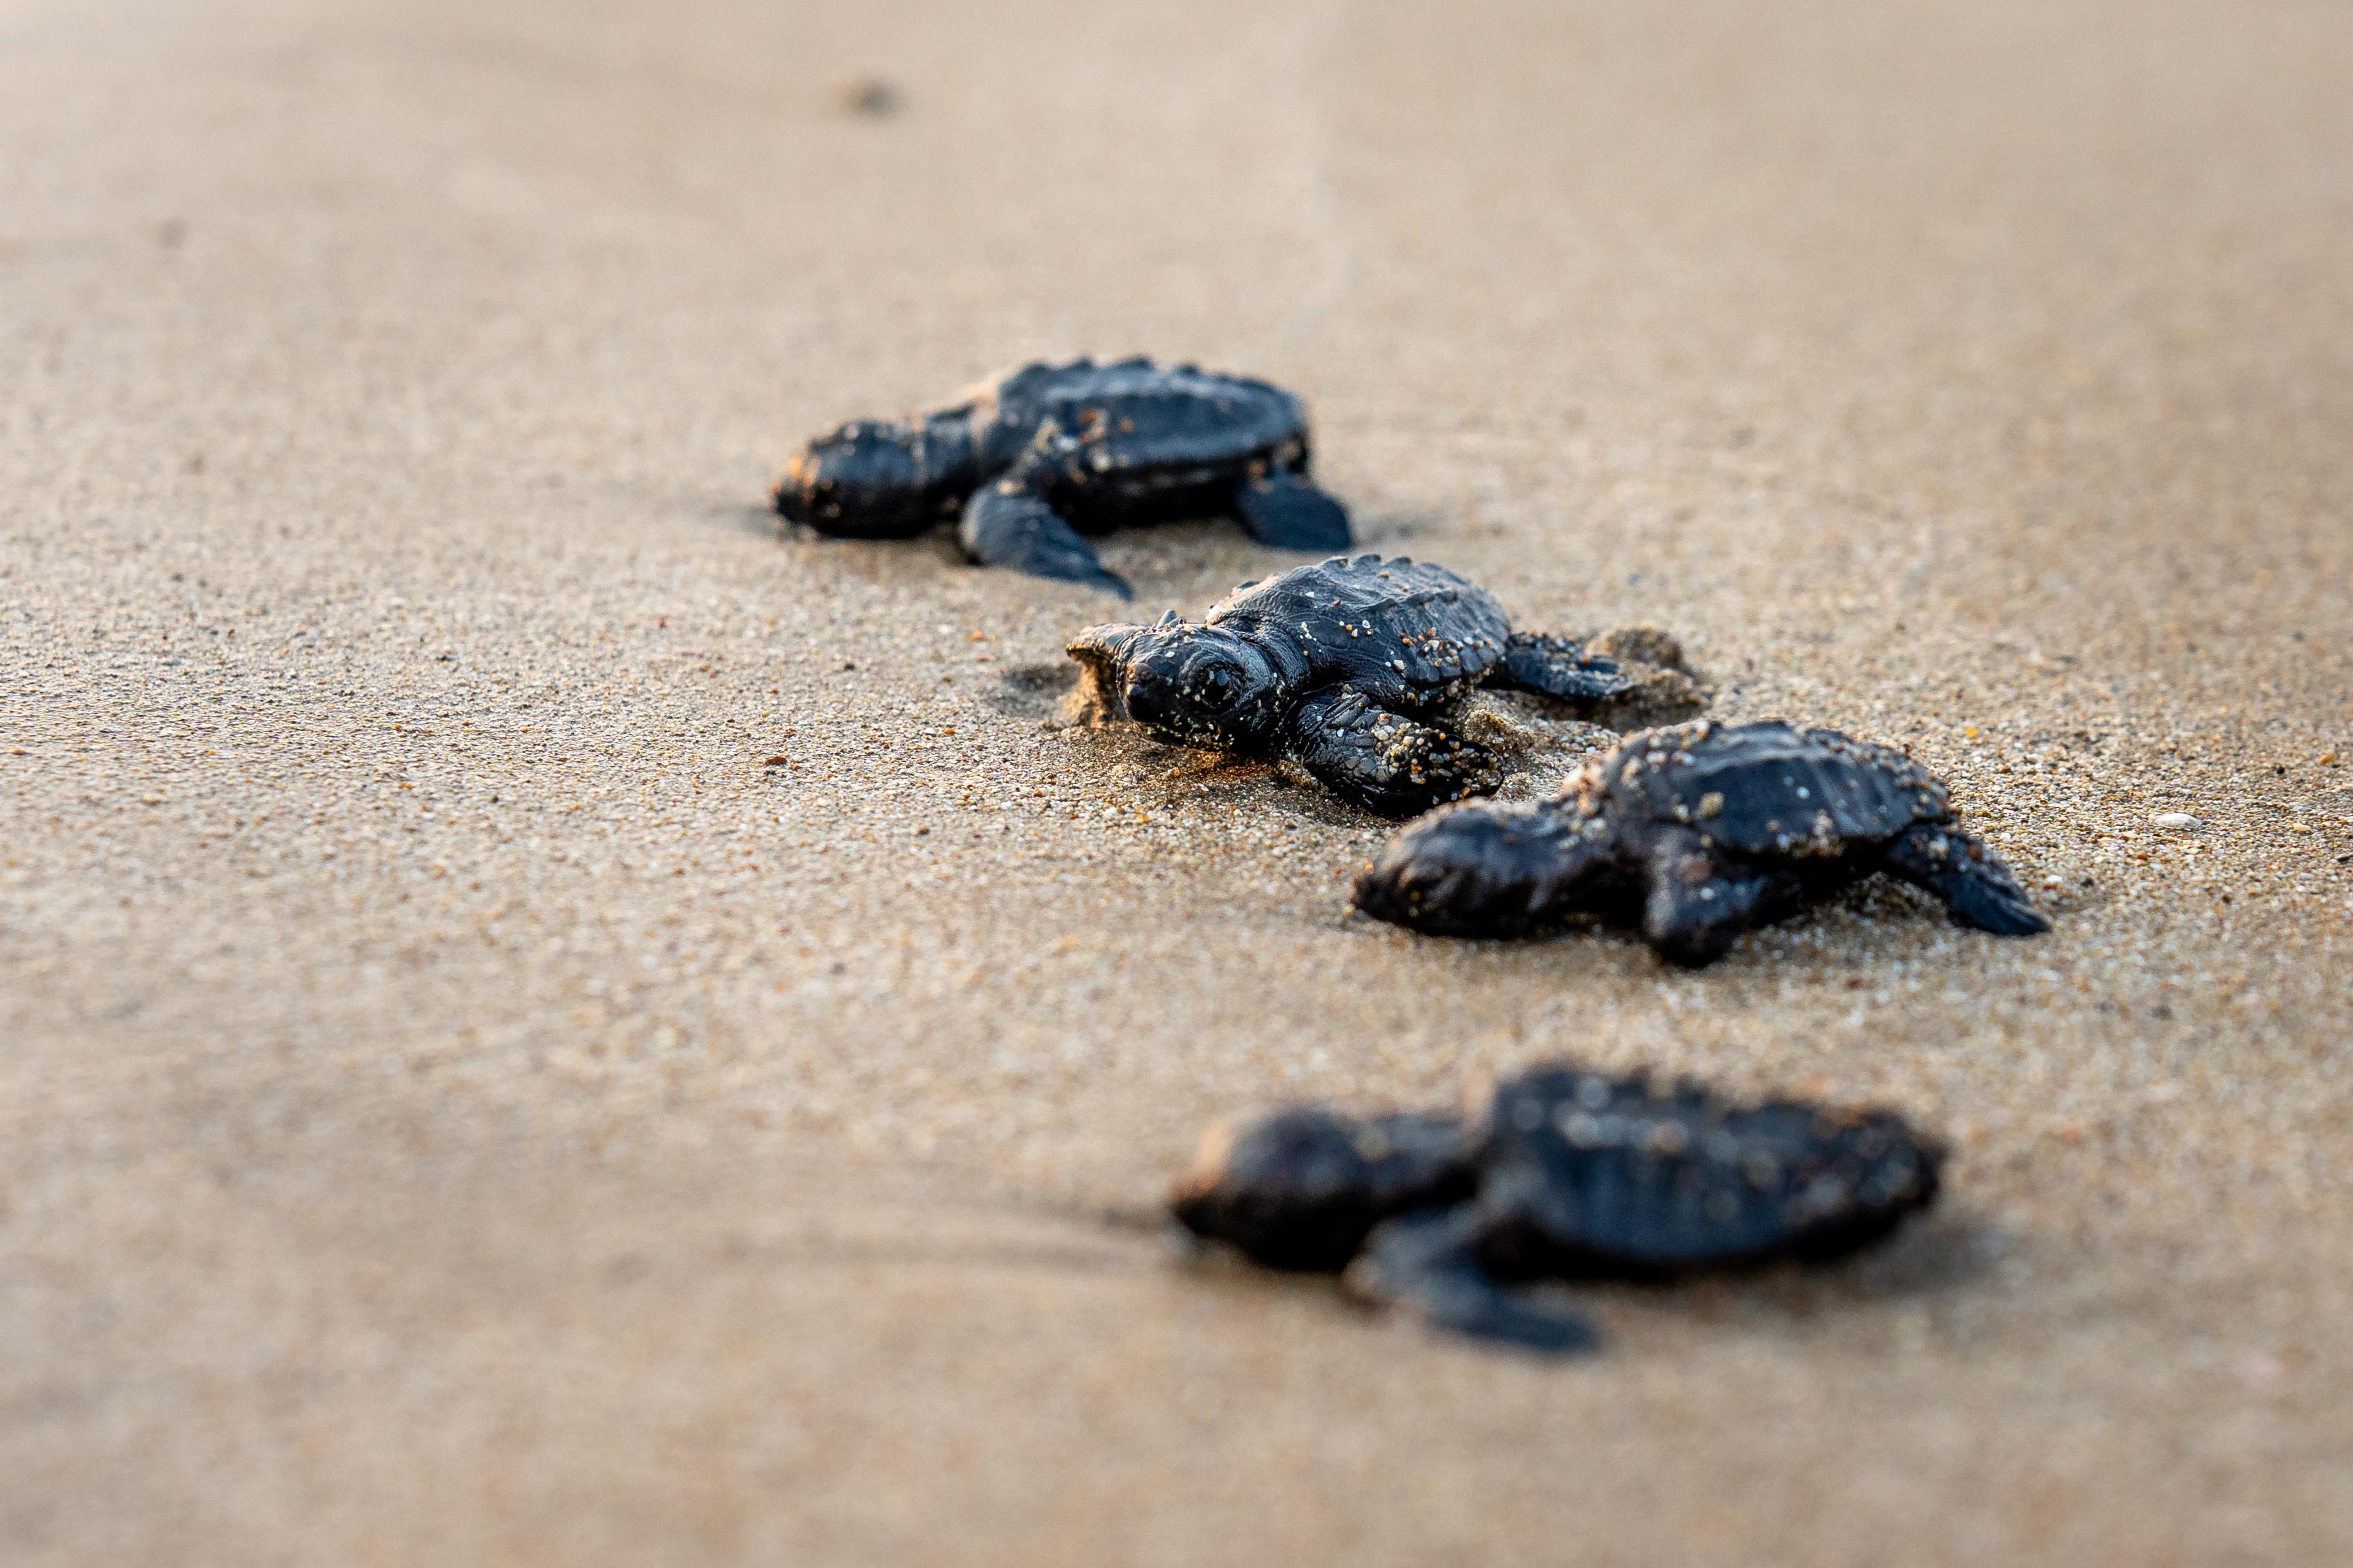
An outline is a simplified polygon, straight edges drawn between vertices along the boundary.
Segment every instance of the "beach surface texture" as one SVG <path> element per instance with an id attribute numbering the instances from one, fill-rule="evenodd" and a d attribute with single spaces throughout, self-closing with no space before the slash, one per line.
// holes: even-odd
<path id="1" fill-rule="evenodd" d="M 406 0 L 9 0 L 0 28 L 0 1560 L 57 1565 L 1136 1563 L 2344 1564 L 2353 1545 L 2353 8 L 2322 0 L 1873 0 L 1124 5 Z M 1680 633 L 1726 718 L 1822 722 L 1912 749 L 2054 919 L 2046 938 L 1988 939 L 1873 881 L 1683 974 L 1624 933 L 1450 943 L 1348 915 L 1345 889 L 1388 827 L 1271 771 L 1050 722 L 1069 633 L 1121 610 L 1099 595 L 963 564 L 947 535 L 894 545 L 780 537 L 763 495 L 793 445 L 835 420 L 920 405 L 1023 358 L 1137 352 L 1267 375 L 1311 401 L 1321 479 L 1354 506 L 1365 548 L 1438 561 L 1493 588 L 1519 624 L 1567 632 L 1651 622 Z M 1939 1207 L 1853 1263 L 1673 1288 L 1578 1288 L 1608 1349 L 1565 1363 L 1482 1352 L 1176 1245 L 1156 1205 L 1206 1121 L 1295 1099 L 1443 1105 L 1475 1078 L 1557 1055 L 1893 1105 L 1955 1145 Z M 1108 537 L 1146 619 L 1293 563 L 1208 521 Z"/>

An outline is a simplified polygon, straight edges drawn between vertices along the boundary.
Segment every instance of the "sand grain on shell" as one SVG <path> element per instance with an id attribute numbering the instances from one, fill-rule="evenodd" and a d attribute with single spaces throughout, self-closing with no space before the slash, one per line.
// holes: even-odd
<path id="1" fill-rule="evenodd" d="M 1549 1562 L 1574 1538 L 1594 1562 L 2316 1563 L 2353 1558 L 2349 1040 L 2353 1038 L 2353 466 L 2351 15 L 2326 5 L 1926 4 L 1065 6 L 398 5 L 361 20 L 320 0 L 33 0 L 0 65 L 0 1555 L 12 1563 L 397 1562 Z M 1272 774 L 1068 728 L 1007 683 L 1111 605 L 955 563 L 951 548 L 778 541 L 759 500 L 789 444 L 835 419 L 921 404 L 1021 356 L 1134 349 L 1266 374 L 1312 398 L 1322 468 L 1378 549 L 1436 559 L 1493 587 L 1525 626 L 1671 627 L 1734 719 L 1784 715 L 1910 746 L 2057 917 L 2047 940 L 1991 942 L 1875 883 L 1683 976 L 1622 935 L 1445 944 L 1347 919 L 1345 878 L 1386 830 Z M 1565 1050 L 1766 1089 L 1883 1099 L 1957 1140 L 1947 1205 L 1852 1268 L 1672 1292 L 1587 1292 L 1614 1348 L 1573 1370 L 1477 1356 L 1353 1312 L 1329 1291 L 1187 1261 L 1134 1223 L 1211 1117 L 1301 1095 L 1442 1103 L 1467 1077 Z M 1113 538 L 1144 610 L 1199 609 L 1270 563 L 1227 525 Z M 905 111 L 844 118 L 822 84 L 883 71 Z"/>

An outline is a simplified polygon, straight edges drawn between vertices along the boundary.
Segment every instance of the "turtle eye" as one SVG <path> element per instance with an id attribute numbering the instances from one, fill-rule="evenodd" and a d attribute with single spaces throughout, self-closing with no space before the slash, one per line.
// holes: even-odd
<path id="1" fill-rule="evenodd" d="M 1222 711 L 1229 708 L 1240 696 L 1241 683 L 1237 672 L 1226 666 L 1217 665 L 1203 672 L 1198 679 L 1197 689 L 1201 703 L 1213 710 Z"/>

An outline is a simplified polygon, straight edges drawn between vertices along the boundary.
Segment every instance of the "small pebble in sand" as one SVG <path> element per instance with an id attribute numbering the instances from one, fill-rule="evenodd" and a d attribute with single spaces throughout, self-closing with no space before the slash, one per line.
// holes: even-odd
<path id="1" fill-rule="evenodd" d="M 2151 819 L 2153 826 L 2168 831 L 2184 832 L 2197 832 L 2207 826 L 2203 820 L 2190 814 L 2180 812 L 2168 812 L 2156 815 Z"/>
<path id="2" fill-rule="evenodd" d="M 835 111 L 846 116 L 881 119 L 894 115 L 902 106 L 902 96 L 898 89 L 888 81 L 875 76 L 858 74 L 838 79 L 829 85 L 828 95 Z"/>

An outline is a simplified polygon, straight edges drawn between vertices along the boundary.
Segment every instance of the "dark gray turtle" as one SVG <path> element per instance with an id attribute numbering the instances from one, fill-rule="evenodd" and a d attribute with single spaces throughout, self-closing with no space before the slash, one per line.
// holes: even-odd
<path id="1" fill-rule="evenodd" d="M 1944 1150 L 1890 1110 L 1780 1100 L 1741 1105 L 1691 1081 L 1614 1077 L 1556 1062 L 1504 1080 L 1461 1124 L 1432 1114 L 1356 1119 L 1323 1107 L 1292 1108 L 1237 1133 L 1213 1127 L 1192 1172 L 1175 1190 L 1171 1210 L 1185 1227 L 1276 1268 L 1335 1271 L 1349 1266 L 1350 1286 L 1371 1300 L 1401 1305 L 1450 1330 L 1532 1349 L 1559 1352 L 1591 1348 L 1596 1337 L 1585 1317 L 1518 1289 L 1531 1282 L 1608 1278 L 1660 1280 L 1787 1259 L 1833 1259 L 1880 1238 L 1935 1198 Z"/>
<path id="2" fill-rule="evenodd" d="M 2023 936 L 2050 929 L 2000 859 L 1957 823 L 1946 785 L 1901 752 L 1825 729 L 1798 730 L 1780 721 L 1733 725 L 1704 721 L 1638 733 L 1585 766 L 1558 796 L 1526 805 L 1480 805 L 1434 813 L 1398 832 L 1355 883 L 1355 907 L 1377 918 L 1438 934 L 1503 937 L 1577 912 L 1636 923 L 1662 957 L 1695 968 L 1721 957 L 1740 932 L 1786 918 L 1804 903 L 1880 870 L 1934 893 L 1964 922 L 1994 933 Z"/>
<path id="3" fill-rule="evenodd" d="M 1383 816 L 1403 816 L 1451 799 L 1496 787 L 1501 773 L 1493 753 L 1459 731 L 1450 711 L 1465 693 L 1481 685 L 1515 688 L 1590 705 L 1623 696 L 1635 683 L 1617 664 L 1564 638 L 1513 631 L 1493 595 L 1438 565 L 1369 555 L 1329 560 L 1240 588 L 1197 624 L 1180 620 L 1173 611 L 1155 626 L 1106 625 L 1083 630 L 1067 647 L 1092 677 L 1095 698 L 1108 716 L 1134 721 L 1167 742 L 1292 761 L 1340 796 Z"/>
<path id="4" fill-rule="evenodd" d="M 974 562 L 1088 584 L 1130 598 L 1129 585 L 1104 568 L 1081 533 L 1176 518 L 1233 515 L 1264 546 L 1324 552 L 1352 542 L 1345 510 L 1311 482 L 1307 418 L 1297 397 L 1265 382 L 1134 358 L 1112 363 L 1032 364 L 982 384 L 949 408 L 901 420 L 852 422 L 813 440 L 791 462 L 774 493 L 779 513 L 827 534 L 861 539 L 913 537 L 959 514 L 961 544 Z"/>

